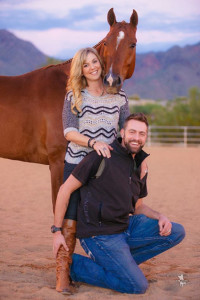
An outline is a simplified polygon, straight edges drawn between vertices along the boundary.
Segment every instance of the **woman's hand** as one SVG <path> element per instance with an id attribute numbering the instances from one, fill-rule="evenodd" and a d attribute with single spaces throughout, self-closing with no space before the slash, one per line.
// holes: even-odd
<path id="1" fill-rule="evenodd" d="M 110 158 L 111 156 L 111 155 L 110 151 L 114 149 L 108 144 L 104 142 L 98 141 L 96 141 L 93 147 L 93 148 L 97 153 L 99 155 L 103 155 L 105 157 Z"/>
<path id="2" fill-rule="evenodd" d="M 148 160 L 146 158 L 142 161 L 141 165 L 141 169 L 140 178 L 141 180 L 146 174 L 147 172 L 148 174 L 148 168 L 146 160 Z"/>
<path id="3" fill-rule="evenodd" d="M 56 232 L 52 235 L 54 235 L 53 238 L 53 251 L 55 258 L 57 257 L 57 253 L 61 245 L 63 245 L 63 247 L 64 247 L 66 251 L 70 251 L 69 250 L 66 244 L 64 237 L 60 231 L 58 232 Z"/>

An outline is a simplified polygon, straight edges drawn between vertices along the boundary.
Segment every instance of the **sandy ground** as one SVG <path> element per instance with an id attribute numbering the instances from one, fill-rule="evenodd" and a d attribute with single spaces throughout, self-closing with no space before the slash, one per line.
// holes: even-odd
<path id="1" fill-rule="evenodd" d="M 154 147 L 145 149 L 152 154 L 149 158 L 149 176 L 148 180 L 149 194 L 144 203 L 168 216 L 172 220 L 184 225 L 187 235 L 185 239 L 180 245 L 141 265 L 142 269 L 149 281 L 150 286 L 145 295 L 134 295 L 122 294 L 109 290 L 83 284 L 78 288 L 78 293 L 72 296 L 64 296 L 55 292 L 55 263 L 52 252 L 52 235 L 49 230 L 53 222 L 50 187 L 50 179 L 48 166 L 13 161 L 0 158 L 0 200 L 1 204 L 0 213 L 1 226 L 0 265 L 0 299 L 24 299 L 51 300 L 68 299 L 72 300 L 129 299 L 168 300 L 177 299 L 200 299 L 200 198 L 200 148 L 175 148 Z M 77 242 L 76 253 L 83 253 L 80 246 Z M 182 280 L 178 278 L 183 275 Z M 183 286 L 179 285 L 181 281 Z"/>

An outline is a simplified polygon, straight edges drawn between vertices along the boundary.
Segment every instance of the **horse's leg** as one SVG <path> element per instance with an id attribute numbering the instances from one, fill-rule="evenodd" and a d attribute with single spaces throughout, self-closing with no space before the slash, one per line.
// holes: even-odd
<path id="1" fill-rule="evenodd" d="M 53 213 L 55 210 L 55 206 L 57 194 L 59 189 L 63 182 L 63 181 L 64 161 L 63 156 L 62 154 L 60 159 L 60 157 L 56 159 L 55 158 L 54 156 L 53 160 L 50 155 L 49 160 L 49 165 L 51 176 L 51 183 L 52 193 L 52 197 Z"/>
<path id="2" fill-rule="evenodd" d="M 44 135 L 45 136 L 44 143 L 47 150 L 47 154 L 51 176 L 51 178 L 52 198 L 53 212 L 55 212 L 55 208 L 56 200 L 59 189 L 63 182 L 64 164 L 67 142 L 63 135 L 61 126 L 59 114 L 57 112 L 57 115 L 50 116 L 52 117 L 48 119 L 47 118 Z M 60 124 L 60 129 L 59 127 Z"/>

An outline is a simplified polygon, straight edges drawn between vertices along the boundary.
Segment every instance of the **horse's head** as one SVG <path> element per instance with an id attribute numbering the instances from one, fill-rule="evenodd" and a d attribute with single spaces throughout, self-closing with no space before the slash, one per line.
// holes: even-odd
<path id="1" fill-rule="evenodd" d="M 136 37 L 136 33 L 138 21 L 138 16 L 136 11 L 134 9 L 130 19 L 130 23 L 126 23 L 125 21 L 117 22 L 113 9 L 112 7 L 108 12 L 107 17 L 108 22 L 110 26 L 110 31 L 97 47 L 97 48 L 103 60 L 105 67 L 105 71 L 104 84 L 108 93 L 116 93 L 120 89 L 122 85 L 124 80 L 130 78 L 133 73 L 135 68 L 136 44 L 137 40 Z"/>

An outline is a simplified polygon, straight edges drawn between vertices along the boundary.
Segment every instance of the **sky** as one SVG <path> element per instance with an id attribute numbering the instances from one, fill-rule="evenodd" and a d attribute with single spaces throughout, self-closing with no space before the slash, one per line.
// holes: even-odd
<path id="1" fill-rule="evenodd" d="M 88 46 L 93 46 L 105 37 L 109 30 L 109 25 L 107 22 L 107 12 L 113 6 L 117 21 L 124 21 L 129 22 L 133 9 L 137 11 L 139 19 L 137 31 L 137 53 L 143 53 L 153 51 L 165 51 L 175 45 L 183 46 L 194 44 L 200 42 L 200 0 L 105 0 L 101 0 L 97 1 L 93 0 L 0 0 L 0 29 L 6 29 L 20 38 L 31 42 L 42 52 L 52 57 L 63 59 L 67 59 L 72 57 L 78 49 Z"/>

